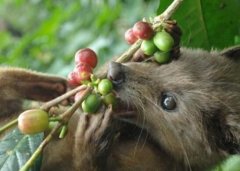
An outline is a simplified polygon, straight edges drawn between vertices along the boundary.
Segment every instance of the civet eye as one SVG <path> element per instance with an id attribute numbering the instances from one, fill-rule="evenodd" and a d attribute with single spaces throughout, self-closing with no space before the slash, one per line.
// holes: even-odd
<path id="1" fill-rule="evenodd" d="M 163 94 L 161 98 L 161 105 L 163 109 L 168 111 L 175 110 L 177 106 L 177 104 L 175 98 L 172 94 L 166 93 L 167 94 Z"/>

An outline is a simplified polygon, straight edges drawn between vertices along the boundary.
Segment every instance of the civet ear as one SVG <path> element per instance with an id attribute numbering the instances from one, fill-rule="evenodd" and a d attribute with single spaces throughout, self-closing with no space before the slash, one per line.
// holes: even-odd
<path id="1" fill-rule="evenodd" d="M 24 69 L 8 67 L 0 67 L 0 116 L 6 117 L 10 114 L 19 113 L 22 107 L 22 100 L 25 99 L 40 101 L 47 101 L 52 99 L 62 94 L 66 91 L 67 87 L 67 81 L 63 78 L 45 74 L 40 73 Z"/>
<path id="2" fill-rule="evenodd" d="M 223 50 L 223 52 L 222 50 L 220 54 L 223 56 L 224 56 L 234 59 L 240 59 L 240 45 L 236 45 L 238 46 L 234 46 Z"/>
<path id="3" fill-rule="evenodd" d="M 24 69 L 16 68 L 10 68 L 2 67 L 4 68 L 0 68 L 0 86 L 1 90 L 0 91 L 3 96 L 3 98 L 10 99 L 27 99 L 41 101 L 47 101 L 58 96 L 62 94 L 66 91 L 67 87 L 67 84 L 65 79 L 60 77 L 55 76 L 36 72 Z"/>

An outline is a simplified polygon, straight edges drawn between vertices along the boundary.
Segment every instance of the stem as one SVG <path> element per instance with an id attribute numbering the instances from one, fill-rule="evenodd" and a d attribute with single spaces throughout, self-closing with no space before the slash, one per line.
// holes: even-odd
<path id="1" fill-rule="evenodd" d="M 87 88 L 86 84 L 81 86 L 77 87 L 74 89 L 54 99 L 44 104 L 39 108 L 46 111 L 50 110 L 49 109 L 49 108 L 58 104 L 62 101 L 77 93 L 78 92 L 83 90 Z M 15 119 L 11 121 L 6 124 L 0 128 L 0 134 L 9 128 L 17 124 L 18 120 L 19 119 Z M 60 117 L 58 120 L 61 119 Z M 53 119 L 52 122 L 54 119 L 52 118 Z M 50 119 L 51 120 L 51 117 Z"/>
<path id="2" fill-rule="evenodd" d="M 139 40 L 131 46 L 128 50 L 115 60 L 117 61 L 115 62 L 123 63 L 129 61 L 132 57 L 132 56 L 139 48 L 142 42 L 142 40 Z"/>
<path id="3" fill-rule="evenodd" d="M 71 107 L 72 108 L 70 108 L 62 114 L 60 116 L 63 122 L 63 123 L 67 123 L 68 121 L 71 117 L 74 112 L 78 109 L 82 102 L 85 98 L 92 90 L 92 88 L 88 87 L 86 89 L 78 100 L 78 101 L 75 102 Z"/>
<path id="4" fill-rule="evenodd" d="M 28 171 L 34 163 L 37 158 L 42 152 L 44 148 L 47 144 L 51 140 L 53 136 L 63 124 L 64 123 L 58 123 L 53 129 L 42 142 L 36 150 L 31 156 L 28 160 L 20 170 L 21 171 Z"/>
<path id="5" fill-rule="evenodd" d="M 0 134 L 9 128 L 17 124 L 18 120 L 17 118 L 9 122 L 0 128 Z"/>
<path id="6" fill-rule="evenodd" d="M 87 88 L 86 84 L 81 86 L 74 88 L 76 89 L 71 90 L 68 92 L 48 102 L 44 104 L 39 108 L 46 111 L 50 110 L 49 109 L 49 108 L 58 104 L 64 100 L 70 97 L 78 92 L 83 90 Z M 6 124 L 0 128 L 0 134 L 9 128 L 17 124 L 18 120 L 19 119 L 15 119 L 11 121 Z"/>
<path id="7" fill-rule="evenodd" d="M 180 5 L 184 0 L 174 0 L 162 14 L 154 18 L 154 20 L 169 20 L 170 18 Z"/>
<path id="8" fill-rule="evenodd" d="M 59 137 L 60 139 L 64 138 L 67 132 L 67 125 L 63 125 L 63 126 L 60 133 Z"/>
<path id="9" fill-rule="evenodd" d="M 49 122 L 60 121 L 61 121 L 61 118 L 59 117 L 50 117 L 49 120 Z"/>
<path id="10" fill-rule="evenodd" d="M 47 136 L 42 142 L 36 150 L 29 159 L 20 170 L 21 171 L 28 171 L 31 167 L 37 158 L 42 152 L 45 146 L 49 143 L 53 136 L 58 130 L 58 129 L 66 123 L 68 122 L 68 121 L 76 110 L 77 110 L 82 102 L 85 98 L 90 92 L 92 89 L 89 87 L 87 87 L 85 91 L 84 91 L 82 95 L 79 99 L 79 100 L 74 103 L 67 111 L 60 115 L 61 119 L 62 117 L 62 122 L 59 122 Z"/>
<path id="11" fill-rule="evenodd" d="M 85 85 L 81 85 L 83 86 L 76 87 L 75 89 L 71 90 L 64 94 L 44 104 L 40 107 L 43 110 L 48 111 L 50 107 L 54 106 L 58 104 L 64 100 L 72 96 L 78 92 L 83 90 L 86 89 L 87 86 Z"/>

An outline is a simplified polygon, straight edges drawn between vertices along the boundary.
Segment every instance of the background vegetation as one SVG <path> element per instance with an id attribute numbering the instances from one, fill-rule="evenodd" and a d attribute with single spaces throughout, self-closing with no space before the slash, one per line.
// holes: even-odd
<path id="1" fill-rule="evenodd" d="M 1 26 L 0 43 L 0 63 L 3 65 L 9 65 L 30 68 L 37 70 L 65 75 L 73 68 L 73 61 L 74 53 L 80 48 L 89 47 L 95 50 L 100 57 L 101 65 L 106 59 L 119 54 L 125 50 L 128 46 L 124 40 L 123 34 L 128 27 L 131 27 L 134 22 L 139 20 L 144 16 L 155 15 L 159 1 L 148 2 L 144 1 L 96 0 L 85 0 L 77 1 L 71 0 L 51 1 L 31 0 L 27 1 L 21 0 L 3 0 L 0 5 Z"/>
<path id="2" fill-rule="evenodd" d="M 170 4 L 171 0 L 140 0 L 136 1 L 130 0 L 57 0 L 53 1 L 43 0 L 0 0 L 0 65 L 15 66 L 66 76 L 69 71 L 73 69 L 74 64 L 73 61 L 74 54 L 79 48 L 89 47 L 96 51 L 100 59 L 100 65 L 109 58 L 120 54 L 129 47 L 124 40 L 124 32 L 136 22 L 144 17 L 154 16 L 164 10 Z M 233 45 L 240 44 L 240 0 L 185 0 L 184 4 L 176 13 L 173 18 L 177 20 L 183 31 L 182 45 L 190 47 L 195 47 L 207 49 L 215 48 L 220 49 Z M 232 166 L 240 169 L 240 161 L 238 157 L 233 157 L 224 167 L 216 169 L 233 171 Z"/>

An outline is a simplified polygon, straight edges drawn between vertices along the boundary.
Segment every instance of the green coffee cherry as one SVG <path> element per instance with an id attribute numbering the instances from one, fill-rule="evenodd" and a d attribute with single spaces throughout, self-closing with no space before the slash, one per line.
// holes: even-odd
<path id="1" fill-rule="evenodd" d="M 33 110 L 28 110 L 20 114 L 18 118 L 18 127 L 21 132 L 25 134 L 33 134 L 42 132 L 48 129 L 49 122 L 49 118 L 48 113 L 40 109 L 31 109 Z"/>
<path id="2" fill-rule="evenodd" d="M 159 32 L 155 35 L 153 39 L 154 43 L 157 47 L 160 50 L 164 52 L 167 52 L 171 50 L 174 44 L 174 40 L 170 34 L 165 31 L 160 31 L 162 32 Z"/>
<path id="3" fill-rule="evenodd" d="M 157 48 L 154 43 L 153 40 L 143 40 L 143 41 L 140 48 L 141 48 L 141 49 L 144 53 L 146 55 L 153 55 L 155 51 L 156 53 L 157 49 Z"/>
<path id="4" fill-rule="evenodd" d="M 158 51 L 154 53 L 154 57 L 155 61 L 159 63 L 160 64 L 168 63 L 171 59 L 170 56 L 170 52 L 162 52 Z"/>
<path id="5" fill-rule="evenodd" d="M 112 82 L 110 80 L 106 79 L 102 79 L 98 85 L 98 91 L 103 95 L 105 95 L 111 92 L 113 88 Z"/>
<path id="6" fill-rule="evenodd" d="M 106 95 L 103 97 L 103 100 L 104 104 L 108 105 L 112 104 L 114 108 L 114 106 L 115 106 L 117 101 L 116 96 L 112 93 L 110 93 Z"/>
<path id="7" fill-rule="evenodd" d="M 99 94 L 90 94 L 82 103 L 82 108 L 85 113 L 94 113 L 98 111 L 99 107 L 100 107 L 102 102 L 101 103 L 101 98 Z"/>

